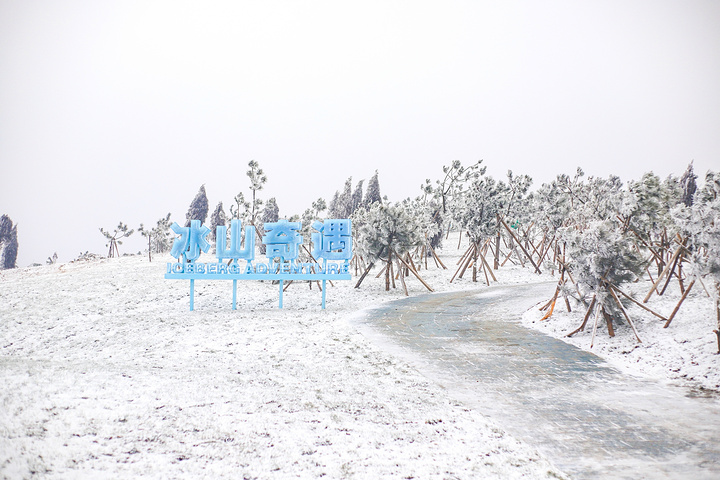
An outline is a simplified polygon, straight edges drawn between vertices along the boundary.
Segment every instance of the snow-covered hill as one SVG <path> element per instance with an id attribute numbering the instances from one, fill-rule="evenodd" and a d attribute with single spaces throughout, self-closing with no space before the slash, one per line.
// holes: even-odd
<path id="1" fill-rule="evenodd" d="M 290 285 L 284 297 L 284 310 L 277 309 L 278 286 L 259 282 L 239 282 L 238 311 L 231 311 L 231 282 L 197 282 L 194 312 L 188 312 L 188 282 L 164 280 L 165 260 L 137 256 L 3 271 L 0 275 L 0 478 L 111 478 L 317 478 L 552 478 L 564 476 L 531 447 L 516 440 L 400 360 L 367 341 L 348 320 L 364 308 L 404 296 L 402 288 L 385 293 L 384 282 L 369 275 L 361 289 L 353 289 L 354 282 L 338 282 L 328 290 L 327 311 L 320 310 L 320 291 L 305 284 Z M 644 343 L 637 345 L 627 326 L 619 326 L 612 340 L 601 327 L 593 350 L 630 372 L 666 379 L 683 378 L 695 385 L 715 389 L 720 382 L 710 302 L 700 288 L 691 295 L 669 329 L 631 309 Z M 448 283 L 461 252 L 451 237 L 442 256 L 450 270 L 432 268 L 420 272 L 436 290 L 484 287 L 464 279 Z M 563 314 L 559 303 L 553 318 L 541 323 L 533 309 L 525 317 L 526 324 L 560 336 L 579 325 L 582 313 Z M 537 275 L 517 267 L 504 267 L 497 272 L 499 282 L 508 284 L 539 280 Z M 672 292 L 652 307 L 666 311 L 677 299 Z M 591 329 L 569 340 L 588 349 Z M 427 291 L 411 276 L 407 282 L 412 295 Z"/>
<path id="2" fill-rule="evenodd" d="M 243 282 L 238 295 L 242 310 L 232 312 L 230 282 L 200 282 L 196 289 L 196 312 L 188 312 L 188 282 L 163 280 L 164 263 L 137 256 L 84 263 L 56 265 L 0 272 L 0 475 L 4 478 L 110 478 L 393 478 L 545 478 L 561 475 L 531 447 L 515 440 L 485 419 L 481 412 L 471 411 L 412 369 L 369 344 L 346 320 L 359 309 L 402 294 L 398 291 L 387 295 L 375 281 L 356 291 L 350 282 L 339 282 L 329 291 L 327 311 L 320 310 L 320 293 L 306 284 L 289 286 L 283 311 L 277 308 L 277 287 L 267 283 Z"/>

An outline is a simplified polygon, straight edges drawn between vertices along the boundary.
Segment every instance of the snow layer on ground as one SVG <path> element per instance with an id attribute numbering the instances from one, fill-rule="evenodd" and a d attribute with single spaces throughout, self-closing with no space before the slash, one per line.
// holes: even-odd
<path id="1" fill-rule="evenodd" d="M 615 337 L 610 338 L 605 320 L 599 321 L 593 345 L 592 338 L 594 317 L 590 318 L 584 330 L 568 338 L 567 334 L 577 329 L 582 324 L 586 307 L 570 300 L 572 312 L 568 312 L 564 300 L 560 296 L 550 319 L 541 320 L 547 312 L 538 310 L 545 302 L 525 313 L 522 323 L 531 327 L 601 356 L 618 368 L 630 374 L 648 376 L 689 387 L 698 395 L 720 396 L 720 358 L 717 340 L 714 330 L 718 328 L 714 312 L 714 302 L 699 284 L 691 292 L 683 303 L 668 328 L 664 328 L 665 321 L 629 302 L 627 306 L 628 313 L 636 328 L 641 342 L 637 341 L 630 325 L 625 321 L 621 324 L 614 324 Z M 654 311 L 668 318 L 682 297 L 678 281 L 673 281 L 661 298 L 654 294 L 646 305 Z M 648 280 L 634 284 L 623 286 L 622 290 L 641 302 L 653 286 Z M 549 292 L 549 300 L 554 292 Z"/>
<path id="2" fill-rule="evenodd" d="M 285 293 L 283 311 L 277 308 L 278 287 L 267 282 L 239 282 L 238 311 L 231 311 L 231 282 L 196 282 L 196 312 L 188 312 L 189 281 L 163 280 L 166 257 L 150 262 L 142 256 L 0 271 L 0 478 L 317 478 L 552 478 L 564 476 L 530 446 L 519 442 L 398 359 L 371 344 L 346 321 L 359 310 L 405 295 L 400 289 L 385 293 L 384 282 L 369 277 L 361 289 L 353 289 L 354 282 L 337 282 L 328 292 L 327 311 L 320 310 L 320 292 L 306 284 L 291 285 Z M 448 284 L 448 271 L 427 272 L 437 285 Z M 418 281 L 408 280 L 413 295 L 425 290 Z"/>
<path id="3" fill-rule="evenodd" d="M 277 309 L 278 287 L 267 282 L 239 282 L 238 302 L 241 310 L 231 311 L 231 282 L 196 282 L 196 312 L 188 312 L 188 281 L 163 280 L 166 257 L 149 263 L 145 257 L 133 257 L 0 271 L 0 477 L 5 478 L 264 478 L 550 478 L 564 476 L 530 446 L 517 441 L 495 425 L 392 354 L 362 336 L 349 320 L 363 309 L 405 296 L 401 286 L 385 293 L 384 279 L 369 275 L 360 289 L 353 289 L 355 282 L 337 282 L 328 290 L 327 311 L 320 310 L 320 291 L 305 284 L 290 285 L 284 297 L 284 310 Z M 720 382 L 711 301 L 699 287 L 686 300 L 670 328 L 636 307 L 630 309 L 644 343 L 637 344 L 628 326 L 619 325 L 612 339 L 601 324 L 592 350 L 626 371 L 718 390 Z M 471 282 L 471 272 L 449 284 L 465 245 L 458 249 L 457 236 L 451 236 L 440 254 L 448 269 L 439 269 L 430 259 L 420 274 L 437 291 L 484 288 L 484 276 L 479 272 L 480 283 Z M 563 335 L 579 326 L 583 314 L 576 305 L 570 315 L 559 301 L 552 318 L 542 322 L 536 307 L 525 314 L 523 323 L 589 350 L 591 328 L 569 339 Z M 501 285 L 553 280 L 547 272 L 541 276 L 509 263 L 495 273 Z M 663 298 L 653 298 L 649 305 L 667 316 L 680 296 L 671 285 Z M 410 276 L 406 282 L 411 295 L 428 292 L 420 282 Z M 642 298 L 649 288 L 641 283 L 628 287 Z"/>

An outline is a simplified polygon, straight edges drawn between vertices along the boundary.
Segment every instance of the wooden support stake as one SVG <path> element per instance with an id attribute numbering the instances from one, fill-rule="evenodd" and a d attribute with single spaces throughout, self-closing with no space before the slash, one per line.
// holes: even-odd
<path id="1" fill-rule="evenodd" d="M 430 292 L 434 292 L 434 290 L 420 277 L 419 273 L 412 268 L 411 268 L 406 264 L 405 264 L 409 269 L 409 270 Z M 400 262 L 405 263 L 403 259 L 399 256 L 398 255 L 398 260 L 399 258 Z"/>
<path id="2" fill-rule="evenodd" d="M 667 321 L 665 317 L 652 310 L 625 293 L 616 286 L 614 284 L 610 283 L 603 277 L 603 281 L 604 281 L 610 285 L 611 289 L 622 295 L 629 300 L 650 313 L 662 320 Z"/>
<path id="3" fill-rule="evenodd" d="M 374 265 L 374 262 L 371 262 L 365 270 L 355 286 L 355 288 L 359 288 L 363 281 Z"/>
<path id="4" fill-rule="evenodd" d="M 485 255 L 481 256 L 482 260 L 490 275 L 493 279 L 493 281 L 497 282 L 497 280 L 494 274 L 490 268 L 488 263 L 484 256 Z"/>
<path id="5" fill-rule="evenodd" d="M 591 314 L 591 312 L 596 302 L 596 295 L 593 295 L 590 305 L 588 307 L 582 323 L 577 329 L 570 333 L 565 336 L 570 337 L 579 332 L 584 330 L 584 329 Z"/>
<path id="6" fill-rule="evenodd" d="M 692 288 L 695 283 L 694 279 L 688 286 L 688 287 L 673 311 L 665 324 L 663 328 L 668 328 L 673 319 L 680 307 L 684 300 L 686 299 Z"/>
<path id="7" fill-rule="evenodd" d="M 518 243 L 516 238 L 514 234 L 508 225 L 506 224 L 504 220 L 500 219 L 500 221 L 509 233 L 515 239 L 519 246 L 533 266 L 538 274 L 542 273 L 533 260 L 529 254 L 522 245 Z"/>
<path id="8" fill-rule="evenodd" d="M 670 263 L 674 263 L 675 260 L 680 253 L 681 248 L 677 248 L 679 249 L 674 253 L 673 257 L 669 263 L 666 267 L 658 277 L 658 278 L 644 299 L 642 303 L 647 303 L 652 294 L 657 288 L 661 282 L 664 277 L 669 273 L 670 269 Z"/>
<path id="9" fill-rule="evenodd" d="M 612 286 L 608 282 L 608 289 L 624 316 L 630 325 L 637 339 L 638 343 L 642 343 L 634 324 L 623 306 L 620 300 L 617 296 Z"/>

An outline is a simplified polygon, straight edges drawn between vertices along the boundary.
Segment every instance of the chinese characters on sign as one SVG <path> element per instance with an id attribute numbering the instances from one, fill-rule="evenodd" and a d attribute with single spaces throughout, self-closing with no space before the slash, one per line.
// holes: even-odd
<path id="1" fill-rule="evenodd" d="M 301 233 L 302 223 L 282 220 L 264 225 L 265 235 L 261 238 L 266 250 L 264 263 L 255 262 L 255 246 L 256 232 L 254 226 L 245 226 L 244 242 L 241 241 L 242 221 L 233 219 L 230 226 L 230 238 L 228 243 L 226 226 L 218 226 L 216 234 L 216 252 L 217 262 L 207 263 L 197 262 L 202 252 L 207 253 L 211 246 L 206 238 L 211 230 L 196 220 L 192 220 L 189 227 L 181 227 L 175 222 L 171 228 L 179 237 L 175 239 L 171 252 L 178 262 L 167 264 L 166 279 L 190 279 L 190 309 L 194 310 L 194 280 L 233 280 L 233 309 L 236 308 L 237 280 L 278 280 L 280 285 L 279 307 L 282 308 L 283 292 L 283 282 L 289 280 L 301 280 L 322 281 L 322 308 L 325 308 L 326 280 L 350 280 L 349 265 L 352 253 L 351 219 L 330 219 L 323 222 L 314 222 L 313 227 L 317 231 L 311 234 L 312 248 L 311 262 L 298 262 L 300 252 L 299 247 L 304 243 Z M 239 260 L 245 260 L 244 266 L 239 265 Z"/>

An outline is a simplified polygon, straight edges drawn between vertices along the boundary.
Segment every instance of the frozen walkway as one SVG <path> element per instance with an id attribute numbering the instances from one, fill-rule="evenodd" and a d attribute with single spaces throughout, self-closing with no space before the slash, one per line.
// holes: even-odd
<path id="1" fill-rule="evenodd" d="M 720 479 L 720 401 L 716 398 L 695 398 L 689 390 L 621 373 L 598 357 L 561 341 L 522 326 L 518 321 L 525 310 L 551 294 L 555 284 L 539 284 L 488 288 L 478 292 L 456 292 L 409 297 L 374 310 L 360 321 L 364 331 L 379 341 L 387 342 L 409 361 L 509 432 L 535 446 L 560 468 L 575 478 L 663 479 Z"/>

